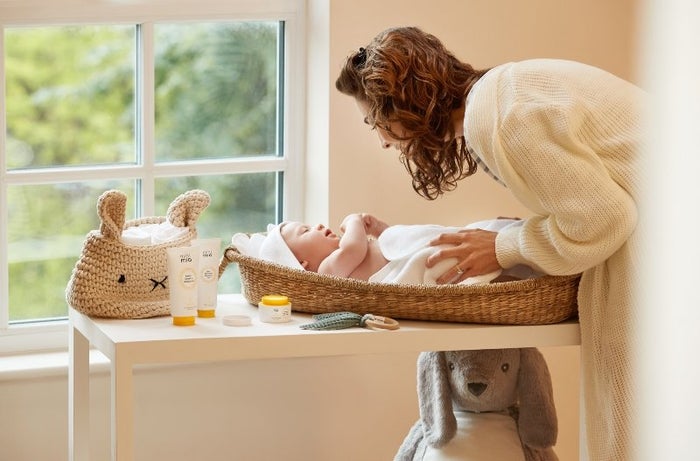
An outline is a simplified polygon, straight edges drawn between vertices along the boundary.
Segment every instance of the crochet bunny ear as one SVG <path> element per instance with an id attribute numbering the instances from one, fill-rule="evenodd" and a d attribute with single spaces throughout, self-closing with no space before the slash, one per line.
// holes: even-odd
<path id="1" fill-rule="evenodd" d="M 108 190 L 101 195 L 98 200 L 97 207 L 98 214 L 101 220 L 100 232 L 103 236 L 117 240 L 120 238 L 125 222 L 125 218 L 127 197 L 123 192 L 116 190 Z"/>
<path id="2" fill-rule="evenodd" d="M 207 208 L 210 202 L 210 197 L 208 193 L 202 190 L 190 190 L 177 197 L 170 205 L 166 215 L 169 222 L 176 227 L 193 227 L 201 213 Z"/>

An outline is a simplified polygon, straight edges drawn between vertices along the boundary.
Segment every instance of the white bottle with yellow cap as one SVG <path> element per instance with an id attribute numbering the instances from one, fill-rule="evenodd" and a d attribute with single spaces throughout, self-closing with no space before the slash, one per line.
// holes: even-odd
<path id="1" fill-rule="evenodd" d="M 166 248 L 168 264 L 168 277 L 170 300 L 170 309 L 173 325 L 182 326 L 190 326 L 195 324 L 195 318 L 197 314 L 198 298 L 198 280 L 199 246 L 191 246 L 187 247 L 178 247 Z"/>

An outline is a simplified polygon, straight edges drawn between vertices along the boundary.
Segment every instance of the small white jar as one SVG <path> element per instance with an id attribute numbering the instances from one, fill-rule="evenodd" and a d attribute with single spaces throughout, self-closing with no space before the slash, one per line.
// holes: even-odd
<path id="1" fill-rule="evenodd" d="M 262 297 L 262 298 L 258 305 L 259 311 L 259 317 L 262 322 L 271 323 L 283 323 L 291 321 L 291 304 L 287 296 L 279 295 L 268 295 Z"/>

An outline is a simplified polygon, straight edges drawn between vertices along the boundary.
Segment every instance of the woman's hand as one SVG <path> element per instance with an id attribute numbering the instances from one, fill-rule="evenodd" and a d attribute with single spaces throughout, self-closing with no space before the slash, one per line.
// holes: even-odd
<path id="1" fill-rule="evenodd" d="M 487 231 L 479 229 L 461 230 L 456 233 L 445 233 L 430 242 L 431 246 L 448 244 L 452 246 L 439 250 L 427 259 L 426 265 L 429 269 L 444 259 L 456 258 L 459 262 L 443 274 L 436 280 L 438 284 L 457 283 L 469 277 L 485 274 L 501 269 L 496 257 L 495 248 L 496 232 Z"/>

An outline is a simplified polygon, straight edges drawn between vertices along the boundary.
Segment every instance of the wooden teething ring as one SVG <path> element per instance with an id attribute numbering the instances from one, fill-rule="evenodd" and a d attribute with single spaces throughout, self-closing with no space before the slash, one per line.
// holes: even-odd
<path id="1" fill-rule="evenodd" d="M 388 317 L 381 316 L 370 314 L 366 314 L 364 317 L 364 327 L 374 330 L 394 330 L 399 329 L 399 325 L 398 321 Z"/>

